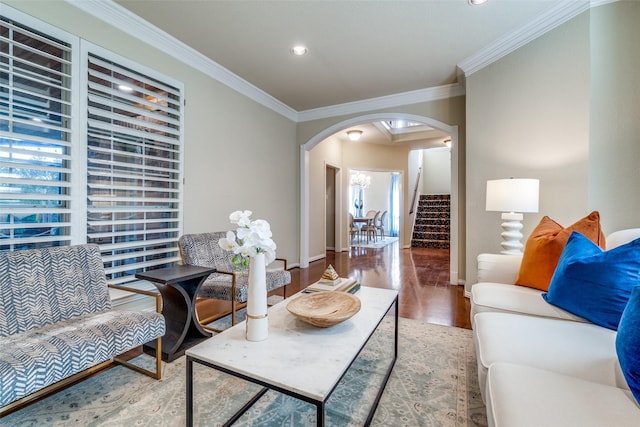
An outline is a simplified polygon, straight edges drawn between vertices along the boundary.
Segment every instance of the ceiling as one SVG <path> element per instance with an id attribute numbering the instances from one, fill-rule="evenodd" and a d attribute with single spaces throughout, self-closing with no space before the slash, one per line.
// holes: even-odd
<path id="1" fill-rule="evenodd" d="M 457 65 L 482 49 L 524 26 L 559 4 L 563 0 L 489 0 L 482 5 L 472 6 L 465 0 L 324 0 L 275 1 L 271 0 L 114 0 L 120 5 L 174 37 L 297 112 L 309 111 L 321 108 L 457 83 L 459 72 Z M 303 56 L 295 56 L 290 51 L 295 44 L 304 44 L 310 52 Z"/>

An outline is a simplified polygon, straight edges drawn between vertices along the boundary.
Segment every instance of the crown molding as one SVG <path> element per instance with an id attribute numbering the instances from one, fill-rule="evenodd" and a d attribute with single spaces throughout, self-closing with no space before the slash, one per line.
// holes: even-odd
<path id="1" fill-rule="evenodd" d="M 592 2 L 588 0 L 580 0 L 576 1 L 568 1 L 560 3 L 541 14 L 537 18 L 520 28 L 510 32 L 489 45 L 458 63 L 458 67 L 462 70 L 465 78 L 489 65 L 526 44 L 557 27 L 590 8 L 595 5 L 596 1 Z M 601 4 L 612 1 L 598 0 L 597 3 Z"/>
<path id="2" fill-rule="evenodd" d="M 302 122 L 412 104 L 465 95 L 464 85 L 465 78 L 487 66 L 592 7 L 614 2 L 620 0 L 571 0 L 561 3 L 545 12 L 518 30 L 513 31 L 458 63 L 460 83 L 428 88 L 298 112 L 217 63 L 111 0 L 64 0 L 73 6 L 152 46 L 161 45 L 165 53 L 203 73 L 254 101 L 295 122 Z"/>
<path id="3" fill-rule="evenodd" d="M 163 52 L 186 64 L 187 64 L 258 103 L 293 121 L 297 121 L 297 112 L 265 92 L 205 56 L 157 27 L 139 17 L 111 0 L 64 0 L 73 6 L 85 12 L 152 46 L 162 46 Z"/>
<path id="4" fill-rule="evenodd" d="M 359 113 L 381 109 L 413 104 L 465 95 L 465 90 L 459 83 L 451 84 L 401 93 L 358 101 L 334 105 L 315 109 L 305 110 L 298 113 L 298 121 L 301 122 Z"/>

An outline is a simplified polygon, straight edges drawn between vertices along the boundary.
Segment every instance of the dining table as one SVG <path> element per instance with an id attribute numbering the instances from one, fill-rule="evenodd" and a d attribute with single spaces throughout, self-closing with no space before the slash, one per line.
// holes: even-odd
<path id="1" fill-rule="evenodd" d="M 362 224 L 358 227 L 362 230 L 363 227 L 369 226 L 373 226 L 374 217 L 354 217 L 353 219 L 354 225 L 358 226 L 358 224 Z M 370 240 L 370 238 L 368 233 L 367 236 L 367 244 Z"/>

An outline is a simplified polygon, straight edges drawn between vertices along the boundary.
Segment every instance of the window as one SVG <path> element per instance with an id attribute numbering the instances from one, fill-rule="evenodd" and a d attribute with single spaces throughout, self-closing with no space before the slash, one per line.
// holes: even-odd
<path id="1" fill-rule="evenodd" d="M 86 243 L 99 244 L 109 281 L 117 285 L 133 281 L 137 272 L 171 265 L 179 259 L 178 240 L 182 227 L 182 158 L 183 88 L 182 84 L 9 8 L 4 6 L 0 21 L 0 251 Z"/>
<path id="2" fill-rule="evenodd" d="M 71 51 L 70 44 L 32 30 L 4 17 L 0 17 L 0 250 L 15 250 L 68 244 L 70 237 L 70 219 L 71 205 L 70 192 L 71 160 L 70 156 L 71 140 L 70 102 L 71 98 Z"/>
<path id="3" fill-rule="evenodd" d="M 181 89 L 97 55 L 89 53 L 87 57 L 88 68 L 87 153 L 87 242 L 100 244 L 109 282 L 117 284 L 135 280 L 135 273 L 150 267 L 166 266 L 179 259 L 177 244 L 181 228 L 180 220 L 181 144 Z"/>

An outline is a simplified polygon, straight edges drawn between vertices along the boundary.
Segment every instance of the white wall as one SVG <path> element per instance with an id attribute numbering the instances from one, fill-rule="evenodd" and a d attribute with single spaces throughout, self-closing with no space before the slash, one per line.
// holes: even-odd
<path id="1" fill-rule="evenodd" d="M 467 78 L 467 200 L 467 290 L 475 282 L 476 258 L 480 252 L 500 252 L 500 212 L 485 212 L 486 180 L 513 177 L 540 179 L 540 212 L 536 214 L 525 214 L 523 234 L 526 238 L 544 214 L 565 225 L 569 225 L 589 213 L 588 193 L 590 96 L 589 13 L 586 12 Z"/>
<path id="2" fill-rule="evenodd" d="M 540 213 L 525 214 L 523 234 L 527 237 L 543 215 L 547 215 L 564 225 L 569 225 L 593 210 L 600 210 L 603 229 L 607 235 L 617 229 L 639 227 L 640 195 L 636 188 L 640 180 L 640 96 L 640 56 L 637 48 L 640 43 L 640 2 L 619 1 L 593 8 L 488 67 L 467 78 L 467 290 L 474 281 L 476 256 L 482 252 L 497 252 L 499 248 L 499 213 L 484 212 L 485 182 L 489 179 L 513 176 L 540 178 Z"/>
<path id="3" fill-rule="evenodd" d="M 591 119 L 589 147 L 589 206 L 600 210 L 603 227 L 606 234 L 622 229 L 639 227 L 640 195 L 638 188 L 640 181 L 640 61 L 639 47 L 640 43 L 640 2 L 629 2 L 625 1 L 595 8 L 591 11 L 591 90 L 590 115 Z"/>
<path id="4" fill-rule="evenodd" d="M 447 148 L 422 149 L 423 156 L 422 181 L 422 194 L 451 194 L 451 151 Z"/>
<path id="5" fill-rule="evenodd" d="M 316 146 L 310 156 L 309 167 L 310 182 L 309 195 L 310 206 L 309 225 L 310 230 L 313 230 L 313 238 L 311 241 L 309 253 L 311 260 L 324 258 L 326 253 L 326 239 L 325 192 L 326 182 L 325 177 L 326 165 L 329 164 L 335 167 L 341 168 L 342 183 L 337 180 L 335 188 L 339 195 L 344 187 L 344 181 L 349 178 L 343 163 L 341 142 L 336 138 L 329 138 Z M 338 202 L 338 206 L 347 206 L 343 195 L 342 203 Z M 345 227 L 347 223 L 343 218 L 341 223 L 339 218 L 335 219 Z M 333 242 L 337 247 L 340 242 Z"/>

